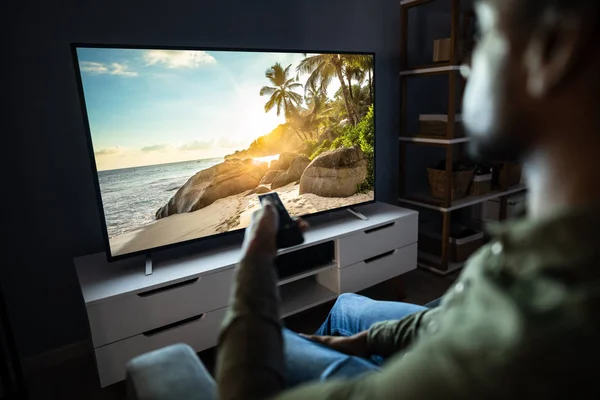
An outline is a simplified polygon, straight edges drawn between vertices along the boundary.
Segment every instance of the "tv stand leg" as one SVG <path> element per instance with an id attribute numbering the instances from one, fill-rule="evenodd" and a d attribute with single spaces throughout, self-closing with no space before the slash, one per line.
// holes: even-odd
<path id="1" fill-rule="evenodd" d="M 145 270 L 145 275 L 147 276 L 152 275 L 153 271 L 153 268 L 152 259 L 151 255 L 146 255 Z"/>
<path id="2" fill-rule="evenodd" d="M 351 208 L 348 208 L 347 211 L 356 217 L 364 221 L 368 221 L 370 219 L 366 217 L 366 216 L 359 212 Z"/>

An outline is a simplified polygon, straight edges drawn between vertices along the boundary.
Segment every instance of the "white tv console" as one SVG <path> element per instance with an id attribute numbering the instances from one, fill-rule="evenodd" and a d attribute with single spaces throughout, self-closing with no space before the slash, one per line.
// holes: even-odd
<path id="1" fill-rule="evenodd" d="M 132 357 L 175 343 L 187 343 L 198 352 L 216 346 L 221 322 L 228 305 L 234 270 L 241 254 L 238 245 L 162 262 L 154 262 L 152 275 L 144 275 L 145 257 L 140 257 L 109 263 L 104 253 L 76 258 L 75 264 L 87 312 L 101 386 L 104 387 L 125 379 L 125 365 Z M 285 250 L 279 254 L 291 253 L 327 242 L 334 242 L 334 257 L 326 265 L 280 280 L 281 308 L 282 318 L 298 313 L 334 299 L 341 293 L 356 292 L 417 268 L 418 212 L 381 203 L 375 203 L 356 208 L 369 220 L 362 220 L 345 211 L 335 212 L 335 219 L 313 226 L 305 235 L 305 244 Z"/>

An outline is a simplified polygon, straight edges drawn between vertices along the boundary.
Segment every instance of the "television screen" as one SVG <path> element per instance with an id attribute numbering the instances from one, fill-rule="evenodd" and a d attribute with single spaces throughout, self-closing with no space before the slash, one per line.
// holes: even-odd
<path id="1" fill-rule="evenodd" d="M 303 216 L 374 201 L 374 54 L 239 51 L 144 48 L 73 45 L 95 169 L 109 257 L 114 258 L 244 229 L 259 206 L 258 195 L 273 191 L 278 193 L 292 216 Z"/>

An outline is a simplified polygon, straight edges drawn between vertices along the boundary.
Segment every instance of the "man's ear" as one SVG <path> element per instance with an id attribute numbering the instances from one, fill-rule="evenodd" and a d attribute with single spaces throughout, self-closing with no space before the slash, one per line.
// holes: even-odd
<path id="1" fill-rule="evenodd" d="M 527 88 L 530 95 L 535 98 L 543 97 L 549 94 L 567 79 L 569 74 L 586 47 L 584 31 L 582 20 L 574 15 L 559 15 L 558 11 L 547 9 L 540 17 L 537 22 L 525 51 L 524 60 L 527 76 Z"/>

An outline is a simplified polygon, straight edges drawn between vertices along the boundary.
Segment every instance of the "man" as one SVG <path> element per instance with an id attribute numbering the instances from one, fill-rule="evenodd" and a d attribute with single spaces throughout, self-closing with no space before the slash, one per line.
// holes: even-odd
<path id="1" fill-rule="evenodd" d="M 360 297 L 342 296 L 319 333 L 332 336 L 303 338 L 281 330 L 277 308 L 276 278 L 272 263 L 276 253 L 275 242 L 277 215 L 272 206 L 265 207 L 248 230 L 232 306 L 221 335 L 217 373 L 219 397 L 223 399 L 381 399 L 600 398 L 600 266 L 600 186 L 595 184 L 600 176 L 600 6 L 598 0 L 480 0 L 475 6 L 483 34 L 472 59 L 472 66 L 463 68 L 468 79 L 463 110 L 464 122 L 472 138 L 471 154 L 489 159 L 519 159 L 525 162 L 530 188 L 529 219 L 494 229 L 496 239 L 471 259 L 455 287 L 448 292 L 441 306 L 429 311 L 415 306 L 374 303 Z M 380 370 L 372 355 L 387 358 Z M 388 317 L 400 320 L 374 323 Z M 376 316 L 360 310 L 378 310 Z M 315 379 L 312 383 L 285 389 Z M 341 376 L 355 379 L 328 379 Z"/>

